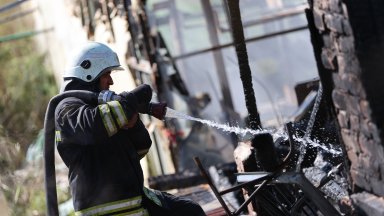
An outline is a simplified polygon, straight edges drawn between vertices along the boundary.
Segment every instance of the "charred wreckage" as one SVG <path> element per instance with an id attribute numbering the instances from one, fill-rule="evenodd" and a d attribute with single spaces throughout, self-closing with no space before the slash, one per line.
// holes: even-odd
<path id="1" fill-rule="evenodd" d="M 218 201 L 217 205 L 206 211 L 207 215 L 240 215 L 257 213 L 257 215 L 329 215 L 356 214 L 348 198 L 351 182 L 348 172 L 349 167 L 344 148 L 341 142 L 337 122 L 324 77 L 300 83 L 295 86 L 296 95 L 299 106 L 294 116 L 278 127 L 270 126 L 263 128 L 257 105 L 252 82 L 253 78 L 249 64 L 246 42 L 264 40 L 275 36 L 310 29 L 312 43 L 315 43 L 316 30 L 311 9 L 303 9 L 312 5 L 312 1 L 303 6 L 297 7 L 251 22 L 243 23 L 238 0 L 222 1 L 228 23 L 227 29 L 233 41 L 227 44 L 220 44 L 217 36 L 212 29 L 208 29 L 211 42 L 214 46 L 173 57 L 163 34 L 155 29 L 148 9 L 147 1 L 142 0 L 137 2 L 113 0 L 96 1 L 88 0 L 77 1 L 77 13 L 88 32 L 88 37 L 92 39 L 96 23 L 95 16 L 108 28 L 113 42 L 116 34 L 112 22 L 114 16 L 124 17 L 127 23 L 126 30 L 131 36 L 126 57 L 129 69 L 137 85 L 145 83 L 150 85 L 156 90 L 157 100 L 167 102 L 168 106 L 177 108 L 181 100 L 188 108 L 188 114 L 199 117 L 201 112 L 211 101 L 211 96 L 207 93 L 196 96 L 192 96 L 180 73 L 179 67 L 176 62 L 184 58 L 188 58 L 211 52 L 213 53 L 217 71 L 225 67 L 221 49 L 234 47 L 248 114 L 244 122 L 247 128 L 258 132 L 253 134 L 248 134 L 241 139 L 233 133 L 224 137 L 233 147 L 235 162 L 229 162 L 219 159 L 215 160 L 216 154 L 207 159 L 200 155 L 198 150 L 185 149 L 188 145 L 207 141 L 198 133 L 209 133 L 213 131 L 200 123 L 193 123 L 188 128 L 188 134 L 183 134 L 185 126 L 177 118 L 164 122 L 170 144 L 169 147 L 176 174 L 168 174 L 164 173 L 160 152 L 157 158 L 161 172 L 156 176 L 149 177 L 148 182 L 151 188 L 162 190 L 178 189 L 177 193 L 187 196 L 202 204 L 209 202 Z M 307 25 L 270 33 L 252 38 L 245 39 L 243 25 L 254 25 L 304 13 L 307 17 Z M 224 119 L 229 121 L 235 113 L 227 78 L 219 74 L 222 98 L 219 105 L 224 114 Z M 212 1 L 200 1 L 201 6 L 208 21 L 215 27 L 213 20 L 217 19 L 217 14 L 213 13 Z M 171 17 L 175 1 L 165 1 L 157 4 L 157 8 L 169 7 Z M 157 151 L 161 151 L 159 133 L 153 132 L 153 137 Z M 184 156 L 180 152 L 192 151 L 197 154 Z M 207 184 L 211 187 L 202 189 L 196 186 Z M 177 16 L 172 20 L 177 23 Z M 149 116 L 147 121 L 152 122 Z"/>

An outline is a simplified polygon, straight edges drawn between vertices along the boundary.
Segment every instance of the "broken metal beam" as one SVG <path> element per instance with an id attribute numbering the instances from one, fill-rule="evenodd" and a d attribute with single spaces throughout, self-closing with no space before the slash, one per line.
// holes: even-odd
<path id="1" fill-rule="evenodd" d="M 281 35 L 304 30 L 308 29 L 308 26 L 301 26 L 299 27 L 293 28 L 262 35 L 246 39 L 243 41 L 246 43 L 262 40 L 273 37 L 279 36 Z M 228 43 L 217 46 L 215 46 L 208 48 L 195 51 L 173 57 L 172 60 L 175 61 L 187 58 L 209 52 L 230 47 L 234 45 L 234 42 L 230 42 L 232 43 Z"/>
<path id="2" fill-rule="evenodd" d="M 308 8 L 308 4 L 306 4 L 298 6 L 281 10 L 280 11 L 264 15 L 255 20 L 247 21 L 243 22 L 243 27 L 250 27 L 255 25 L 264 24 L 268 22 L 279 20 L 288 17 L 296 16 L 302 14 L 304 14 L 305 9 Z M 229 31 L 232 29 L 229 27 L 224 27 L 220 26 L 219 29 L 223 32 Z"/>

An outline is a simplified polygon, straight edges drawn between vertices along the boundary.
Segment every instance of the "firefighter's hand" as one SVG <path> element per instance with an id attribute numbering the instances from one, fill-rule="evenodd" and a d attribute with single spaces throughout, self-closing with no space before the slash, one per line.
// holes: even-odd
<path id="1" fill-rule="evenodd" d="M 155 103 L 151 102 L 150 104 L 149 102 L 149 110 L 148 114 L 159 119 L 160 120 L 164 120 L 165 114 L 166 116 L 167 107 L 167 103 L 161 102 Z"/>
<path id="2" fill-rule="evenodd" d="M 137 104 L 137 110 L 139 113 L 148 114 L 149 112 L 150 106 L 149 108 L 150 101 L 152 98 L 152 90 L 150 86 L 146 84 L 142 84 L 133 90 L 129 92 L 122 92 L 120 95 L 120 96 L 125 98 L 132 97 L 132 95 L 136 98 Z"/>
<path id="3" fill-rule="evenodd" d="M 121 105 L 127 119 L 129 124 L 132 120 L 134 125 L 137 119 L 137 101 L 133 94 L 126 94 L 124 97 L 120 96 L 116 97 L 116 100 L 120 102 Z"/>
<path id="4" fill-rule="evenodd" d="M 128 124 L 123 127 L 126 128 L 130 128 L 134 126 L 135 125 L 138 118 L 138 114 L 137 112 L 138 108 L 138 104 L 136 96 L 132 93 L 128 92 L 124 92 L 121 94 L 117 95 L 112 91 L 107 90 L 99 93 L 98 98 L 98 103 L 100 104 L 104 104 L 109 102 L 110 101 L 118 101 L 120 104 L 128 121 Z"/>
<path id="5" fill-rule="evenodd" d="M 132 94 L 136 96 L 139 105 L 140 104 L 149 104 L 152 98 L 152 89 L 149 85 L 145 84 L 142 84 L 140 85 L 131 91 Z"/>

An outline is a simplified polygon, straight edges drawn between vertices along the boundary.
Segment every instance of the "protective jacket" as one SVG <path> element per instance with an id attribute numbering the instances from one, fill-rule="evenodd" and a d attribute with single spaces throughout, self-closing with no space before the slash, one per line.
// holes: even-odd
<path id="1" fill-rule="evenodd" d="M 141 205 L 143 190 L 143 174 L 139 161 L 148 151 L 151 145 L 151 139 L 143 123 L 138 119 L 133 128 L 125 129 L 124 126 L 128 120 L 119 101 L 113 101 L 103 104 L 88 104 L 79 98 L 69 97 L 62 100 L 55 109 L 55 117 L 56 143 L 59 154 L 69 169 L 69 181 L 75 209 L 78 215 L 107 215 L 125 212 L 135 213 L 136 216 L 146 214 Z"/>

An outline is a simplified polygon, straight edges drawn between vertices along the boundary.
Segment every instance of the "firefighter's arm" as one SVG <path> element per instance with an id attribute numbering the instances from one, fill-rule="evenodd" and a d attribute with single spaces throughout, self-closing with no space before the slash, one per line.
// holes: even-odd
<path id="1" fill-rule="evenodd" d="M 147 85 L 141 85 L 130 92 L 124 92 L 118 95 L 114 94 L 114 92 L 108 91 L 104 91 L 100 93 L 99 98 L 99 103 L 110 103 L 110 100 L 119 101 L 125 111 L 128 118 L 132 119 L 128 121 L 128 125 L 123 127 L 129 135 L 130 139 L 134 145 L 135 148 L 140 158 L 144 157 L 147 153 L 151 145 L 151 140 L 149 134 L 147 130 L 136 113 L 132 115 L 132 110 L 136 110 L 139 112 L 143 112 L 144 107 L 149 106 L 149 101 L 151 100 L 152 92 L 151 88 Z"/>
<path id="2" fill-rule="evenodd" d="M 118 101 L 122 101 L 126 100 L 130 103 L 135 100 L 135 108 L 137 112 L 150 115 L 161 120 L 163 120 L 165 116 L 166 112 L 166 108 L 167 104 L 162 102 L 157 103 L 151 102 L 152 96 L 152 90 L 150 86 L 146 84 L 143 84 L 128 92 L 123 92 L 117 95 L 113 91 L 105 90 L 100 93 L 98 99 L 99 103 L 105 103 L 109 101 L 117 100 Z"/>
<path id="3" fill-rule="evenodd" d="M 137 118 L 136 106 L 134 99 L 130 102 L 125 99 L 120 101 L 109 101 L 106 103 L 95 105 L 90 105 L 85 103 L 81 100 L 76 98 L 66 98 L 58 106 L 56 110 L 56 123 L 59 130 L 71 143 L 75 143 L 85 145 L 105 142 L 107 138 L 112 136 L 118 132 L 121 128 L 132 127 L 136 124 Z"/>
<path id="4" fill-rule="evenodd" d="M 63 143 L 72 143 L 82 145 L 89 145 L 103 143 L 107 140 L 109 136 L 115 132 L 116 125 L 113 121 L 110 107 L 103 107 L 95 105 L 90 105 L 77 98 L 70 97 L 61 101 L 58 105 L 55 111 L 56 127 L 56 133 L 60 133 L 62 138 Z"/>
<path id="5" fill-rule="evenodd" d="M 118 95 L 114 95 L 112 98 L 107 98 L 103 96 L 99 96 L 99 98 L 103 98 L 103 100 L 99 100 L 99 107 L 102 119 L 105 126 L 111 133 L 109 134 L 113 135 L 116 132 L 114 131 L 123 128 L 132 128 L 136 123 L 138 118 L 137 107 L 137 101 L 136 97 L 132 94 L 127 94 L 124 98 Z M 101 92 L 100 95 L 110 94 L 110 90 L 106 92 Z M 115 127 L 113 127 L 113 123 L 115 123 Z"/>
<path id="6" fill-rule="evenodd" d="M 140 119 L 138 119 L 134 127 L 130 128 L 127 132 L 138 154 L 140 159 L 144 157 L 148 152 L 151 146 L 152 142 L 149 134 L 146 128 Z"/>

